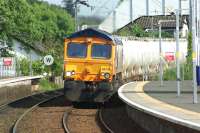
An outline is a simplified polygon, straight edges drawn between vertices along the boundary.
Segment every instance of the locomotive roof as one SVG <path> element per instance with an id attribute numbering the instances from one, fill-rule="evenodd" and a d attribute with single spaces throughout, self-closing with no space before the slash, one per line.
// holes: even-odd
<path id="1" fill-rule="evenodd" d="M 113 35 L 107 32 L 100 30 L 91 28 L 87 28 L 87 29 L 82 30 L 74 33 L 72 34 L 68 37 L 66 38 L 70 39 L 80 37 L 96 37 L 111 41 L 113 41 L 116 43 L 114 44 L 120 45 L 121 43 L 121 41 L 117 38 L 113 37 Z"/>

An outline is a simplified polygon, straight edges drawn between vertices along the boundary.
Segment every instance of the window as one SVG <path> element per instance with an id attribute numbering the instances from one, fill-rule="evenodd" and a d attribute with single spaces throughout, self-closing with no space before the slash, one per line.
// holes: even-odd
<path id="1" fill-rule="evenodd" d="M 93 44 L 92 47 L 92 58 L 100 58 L 109 59 L 111 56 L 111 52 L 112 46 L 107 44 L 101 45 L 103 44 Z"/>
<path id="2" fill-rule="evenodd" d="M 81 58 L 85 58 L 87 55 L 87 45 L 85 44 L 71 43 L 69 43 L 67 49 L 67 53 L 68 57 Z"/>

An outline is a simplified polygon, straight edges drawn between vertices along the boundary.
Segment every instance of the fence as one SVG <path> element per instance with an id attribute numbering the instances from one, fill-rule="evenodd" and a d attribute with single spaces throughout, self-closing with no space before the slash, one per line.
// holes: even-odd
<path id="1" fill-rule="evenodd" d="M 3 57 L 1 58 L 0 59 L 0 78 L 14 77 L 17 76 L 16 67 L 16 62 L 15 58 L 11 57 Z"/>

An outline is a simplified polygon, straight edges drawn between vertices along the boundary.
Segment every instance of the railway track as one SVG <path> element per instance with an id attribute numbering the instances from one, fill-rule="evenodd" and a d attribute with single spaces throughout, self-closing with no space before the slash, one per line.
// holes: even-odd
<path id="1" fill-rule="evenodd" d="M 11 102 L 0 106 L 0 132 L 3 133 L 7 133 L 12 132 L 12 129 L 14 124 L 20 116 L 24 114 L 24 112 L 25 112 L 29 109 L 35 105 L 39 103 L 56 95 L 58 95 L 62 93 L 62 92 L 60 89 L 59 91 L 55 91 L 49 92 L 40 93 L 33 95 L 22 98 Z"/>
<path id="2" fill-rule="evenodd" d="M 0 133 L 6 133 L 10 132 L 15 133 L 25 133 L 29 132 L 42 133 L 87 133 L 122 133 L 120 132 L 132 133 L 134 130 L 138 133 L 147 133 L 141 129 L 138 125 L 133 123 L 129 121 L 127 116 L 125 116 L 125 108 L 120 105 L 118 101 L 112 100 L 106 104 L 104 106 L 90 103 L 85 103 L 72 106 L 71 103 L 65 100 L 62 90 L 57 91 L 38 94 L 24 98 L 2 106 L 0 106 Z"/>
<path id="3" fill-rule="evenodd" d="M 77 133 L 75 132 L 82 133 L 86 133 L 84 132 L 93 133 L 100 133 L 104 132 L 109 133 L 114 133 L 111 128 L 108 127 L 110 126 L 107 126 L 102 117 L 102 108 L 98 109 L 87 109 L 71 108 L 71 109 L 67 111 L 64 113 L 62 123 L 63 121 L 63 126 L 65 130 L 66 133 Z"/>
<path id="4" fill-rule="evenodd" d="M 87 107 L 88 104 L 83 105 L 75 107 L 72 107 L 64 113 L 62 121 L 66 133 L 148 133 L 129 118 L 126 112 L 126 106 L 116 97 L 112 98 L 110 102 L 107 103 L 103 106 L 91 107 Z"/>

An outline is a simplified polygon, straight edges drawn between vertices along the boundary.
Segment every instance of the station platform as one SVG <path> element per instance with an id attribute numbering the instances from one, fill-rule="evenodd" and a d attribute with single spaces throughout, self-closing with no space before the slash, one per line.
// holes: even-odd
<path id="1" fill-rule="evenodd" d="M 176 89 L 176 81 L 164 81 L 164 84 L 161 88 L 160 82 L 156 81 L 150 82 L 134 82 L 128 83 L 124 85 L 118 90 L 118 94 L 120 98 L 127 104 L 127 112 L 130 117 L 144 128 L 151 133 L 196 133 L 200 132 L 200 99 L 198 104 L 193 104 L 193 92 L 192 81 L 185 81 L 181 82 L 181 95 L 177 98 Z M 200 94 L 198 94 L 199 100 L 200 98 Z"/>

